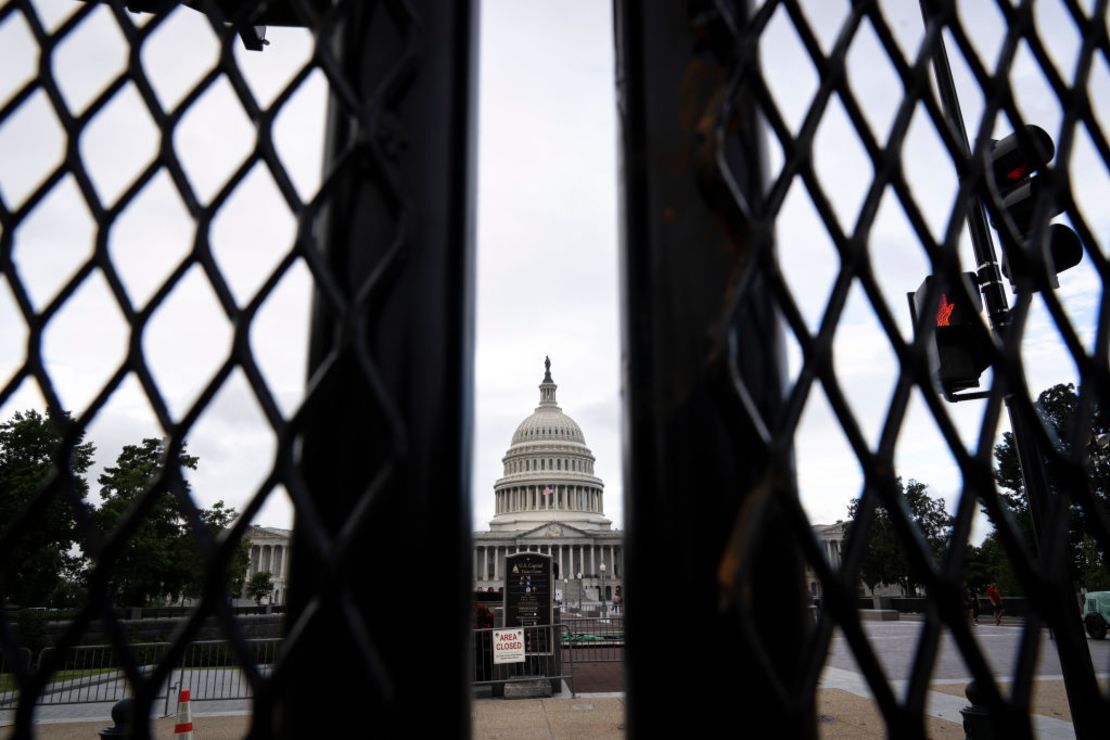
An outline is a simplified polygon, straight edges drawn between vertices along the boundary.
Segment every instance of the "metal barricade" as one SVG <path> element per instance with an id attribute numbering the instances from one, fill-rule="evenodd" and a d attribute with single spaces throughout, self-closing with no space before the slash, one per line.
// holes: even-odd
<path id="1" fill-rule="evenodd" d="M 178 670 L 171 677 L 171 694 L 180 689 L 189 689 L 192 701 L 239 699 L 250 698 L 253 694 L 250 684 L 240 667 L 239 659 L 233 647 L 227 641 L 204 641 L 191 643 L 185 652 Z M 247 645 L 255 664 L 262 675 L 269 675 L 270 669 L 275 662 L 283 642 L 281 638 L 247 640 Z"/>
<path id="2" fill-rule="evenodd" d="M 17 675 L 20 670 L 24 670 L 30 665 L 32 656 L 30 650 L 26 648 L 19 648 L 14 651 L 10 660 L 4 652 L 0 652 L 0 709 L 14 704 L 18 695 L 17 690 L 18 686 Z"/>
<path id="3" fill-rule="evenodd" d="M 37 657 L 35 666 L 54 664 L 60 666 L 51 675 L 39 698 L 39 705 L 80 704 L 102 702 L 114 702 L 131 695 L 131 683 L 117 649 L 110 645 L 75 646 L 59 657 L 57 649 L 50 647 L 43 649 Z M 147 676 L 169 650 L 169 642 L 132 644 L 130 648 L 139 676 Z M 16 691 L 7 701 L 0 700 L 0 707 L 14 706 L 19 699 Z"/>
<path id="4" fill-rule="evenodd" d="M 493 686 L 495 694 L 500 694 L 505 684 L 515 680 L 543 678 L 551 680 L 553 693 L 560 691 L 560 684 L 565 678 L 573 696 L 573 656 L 566 665 L 564 659 L 569 631 L 566 625 L 541 625 L 516 628 L 482 628 L 473 630 L 473 645 L 474 653 L 472 685 L 477 686 Z M 495 634 L 508 629 L 524 629 L 526 649 L 524 662 L 496 664 L 494 660 L 494 646 Z M 530 650 L 533 645 L 540 647 L 536 653 Z"/>
<path id="5" fill-rule="evenodd" d="M 114 647 L 109 644 L 73 647 L 58 659 L 55 648 L 44 648 L 34 666 L 48 665 L 56 660 L 61 667 L 53 672 L 38 701 L 39 705 L 81 704 L 116 701 L 133 695 L 132 684 Z M 188 644 L 180 659 L 156 694 L 163 702 L 163 713 L 169 715 L 173 701 L 181 689 L 189 689 L 192 701 L 247 699 L 253 696 L 250 684 L 242 671 L 238 654 L 227 641 L 199 641 Z M 171 642 L 132 644 L 131 649 L 137 663 L 139 676 L 145 679 L 170 650 Z M 268 675 L 279 654 L 283 640 L 279 638 L 248 640 L 246 644 L 254 663 L 263 675 Z M 18 704 L 19 694 L 13 673 L 6 664 L 0 662 L 0 709 L 12 708 Z M 29 666 L 31 655 L 25 650 Z"/>
<path id="6" fill-rule="evenodd" d="M 572 618 L 563 620 L 565 631 L 562 648 L 563 656 L 572 663 L 623 663 L 625 655 L 625 642 L 623 616 L 602 618 Z"/>

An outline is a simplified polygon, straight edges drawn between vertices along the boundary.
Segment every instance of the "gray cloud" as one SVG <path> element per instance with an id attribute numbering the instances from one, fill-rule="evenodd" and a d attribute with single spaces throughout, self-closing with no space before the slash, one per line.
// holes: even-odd
<path id="1" fill-rule="evenodd" d="M 514 428 L 536 405 L 544 355 L 551 355 L 561 405 L 582 427 L 606 484 L 606 510 L 617 524 L 622 518 L 617 242 L 618 178 L 611 19 L 608 4 L 489 2 L 482 5 L 480 53 L 476 406 L 472 490 L 474 526 L 483 529 L 493 513 L 492 487 Z M 142 339 L 145 353 L 174 417 L 183 414 L 226 356 L 231 328 L 201 271 L 194 269 L 154 316 Z M 249 389 L 238 375 L 229 381 L 190 435 L 190 449 L 202 459 L 191 480 L 202 503 L 221 499 L 241 508 L 272 461 L 273 440 Z M 79 414 L 122 360 L 128 334 L 102 276 L 96 275 L 67 302 L 47 333 L 43 354 L 65 403 Z M 133 307 L 142 308 L 194 245 L 195 227 L 168 177 L 161 173 L 108 230 L 108 247 Z M 213 250 L 239 306 L 247 302 L 293 242 L 291 214 L 264 167 L 254 168 L 210 228 Z M 16 234 L 15 265 L 37 308 L 44 307 L 93 251 L 90 219 L 72 180 L 66 179 Z M 869 445 L 876 445 L 898 367 L 858 284 L 844 310 L 834 346 L 834 367 Z M 298 263 L 267 302 L 252 327 L 251 346 L 284 414 L 292 414 L 303 395 L 311 279 Z M 226 83 L 219 83 L 184 118 L 172 141 L 202 202 L 214 196 L 255 142 L 241 106 Z M 813 521 L 835 521 L 861 486 L 860 467 L 817 387 L 796 432 L 800 494 Z M 777 224 L 778 250 L 792 291 L 812 332 L 819 326 L 841 262 L 800 182 L 795 182 Z M 154 155 L 158 135 L 132 86 L 82 136 L 81 151 L 99 197 L 110 204 Z M 41 92 L 0 126 L 0 194 L 8 208 L 18 206 L 63 157 L 65 139 Z M 171 110 L 217 60 L 218 46 L 204 16 L 180 8 L 147 41 L 141 57 L 161 106 Z M 871 230 L 868 252 L 883 297 L 905 340 L 913 339 L 905 298 L 931 269 L 900 205 L 888 190 Z M 103 7 L 57 50 L 53 61 L 68 105 L 78 113 L 123 69 L 125 47 L 110 12 Z M 326 84 L 318 70 L 298 90 L 274 123 L 275 146 L 303 201 L 319 188 Z M 842 227 L 851 233 L 873 171 L 836 102 L 821 127 L 814 167 Z M 920 110 L 903 148 L 903 164 L 932 233 L 940 239 L 950 217 L 957 182 L 947 156 Z M 807 110 L 818 79 L 780 8 L 760 51 L 774 96 L 795 131 Z M 927 482 L 951 504 L 961 482 L 929 413 L 916 396 L 900 428 L 895 460 L 900 474 Z M 874 33 L 864 28 L 848 57 L 850 84 L 878 141 L 884 144 L 901 91 Z M 99 449 L 98 465 L 111 464 L 122 445 L 162 433 L 133 377 L 115 393 L 88 431 Z M 252 92 L 267 106 L 310 56 L 312 39 L 306 31 L 270 29 L 271 46 L 262 54 L 234 51 Z M 1082 131 L 1068 161 L 1079 209 L 1100 242 L 1088 247 L 1106 254 L 1110 236 L 1110 175 Z M 1057 332 L 1037 300 L 1022 348 L 1032 391 L 1076 377 Z M 17 12 L 0 26 L 0 103 L 37 71 L 38 51 Z M 1091 347 L 1102 282 L 1089 263 L 1063 275 L 1058 294 L 1082 339 Z M 1060 107 L 1027 53 L 1010 73 L 1019 106 L 1027 119 L 1057 134 Z M 1036 4 L 1038 30 L 1066 79 L 1078 47 L 1074 28 L 1052 2 Z M 995 65 L 1003 27 L 990 3 L 963 3 L 958 9 L 987 68 Z M 26 333 L 5 281 L 0 281 L 0 373 L 5 379 L 22 361 Z M 982 122 L 983 100 L 953 45 L 949 47 L 969 129 L 1004 135 L 1013 127 L 1004 116 Z M 912 62 L 923 34 L 916 4 L 883 0 L 880 5 L 904 54 Z M 823 50 L 832 48 L 850 3 L 802 2 Z M 1110 123 L 1110 71 L 1099 59 L 1087 88 L 1099 121 Z M 975 445 L 983 419 L 980 403 L 947 406 L 965 444 Z M 292 507 L 279 489 L 257 519 L 267 525 L 288 526 Z M 0 415 L 43 404 L 33 382 L 26 382 L 0 409 Z M 33 3 L 53 29 L 78 7 L 68 0 Z M 967 236 L 958 244 L 962 262 L 973 269 Z M 781 150 L 770 143 L 772 176 L 781 165 Z M 789 371 L 794 378 L 801 362 L 794 346 Z"/>

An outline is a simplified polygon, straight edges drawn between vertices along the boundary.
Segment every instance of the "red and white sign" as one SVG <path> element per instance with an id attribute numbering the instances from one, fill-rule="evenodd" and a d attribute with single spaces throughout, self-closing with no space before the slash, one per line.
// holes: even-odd
<path id="1" fill-rule="evenodd" d="M 493 645 L 493 664 L 516 663 L 525 662 L 524 631 L 522 628 L 492 631 Z"/>

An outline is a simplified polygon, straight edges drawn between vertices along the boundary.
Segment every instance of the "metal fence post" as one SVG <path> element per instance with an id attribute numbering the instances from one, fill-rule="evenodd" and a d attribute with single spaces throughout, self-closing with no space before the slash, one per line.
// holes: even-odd
<path id="1" fill-rule="evenodd" d="M 772 264 L 770 233 L 751 218 L 761 196 L 764 175 L 759 126 L 746 93 L 734 84 L 747 4 L 679 3 L 617 2 L 619 112 L 622 120 L 623 216 L 622 252 L 625 421 L 625 477 L 628 561 L 626 589 L 628 728 L 631 735 L 657 733 L 661 722 L 682 722 L 690 734 L 705 734 L 738 721 L 754 735 L 814 736 L 816 724 L 812 692 L 785 692 L 802 674 L 806 637 L 813 625 L 806 609 L 802 558 L 778 501 L 795 493 L 789 449 L 771 449 L 767 432 L 782 401 L 784 372 L 780 329 L 764 271 Z M 678 596 L 684 603 L 681 636 L 674 634 L 675 615 L 658 608 Z"/>
<path id="2" fill-rule="evenodd" d="M 469 470 L 473 302 L 472 206 L 476 67 L 476 10 L 471 3 L 418 2 L 346 5 L 333 36 L 336 72 L 329 108 L 326 177 L 330 177 L 322 221 L 324 258 L 331 283 L 318 284 L 310 357 L 310 398 L 303 413 L 300 462 L 304 485 L 291 493 L 297 499 L 284 656 L 274 675 L 278 702 L 268 691 L 258 696 L 257 711 L 278 717 L 274 733 L 285 738 L 348 735 L 351 717 L 358 717 L 359 734 L 410 735 L 415 717 L 421 732 L 439 738 L 469 734 L 470 577 Z M 428 676 L 436 675 L 435 711 L 428 712 Z"/>

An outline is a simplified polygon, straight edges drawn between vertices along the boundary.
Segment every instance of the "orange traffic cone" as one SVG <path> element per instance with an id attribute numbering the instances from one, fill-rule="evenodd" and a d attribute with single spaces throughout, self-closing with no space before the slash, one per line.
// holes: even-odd
<path id="1" fill-rule="evenodd" d="M 181 689 L 179 696 L 177 719 L 174 730 L 175 736 L 178 740 L 192 740 L 193 736 L 193 724 L 191 719 L 190 696 L 190 689 Z"/>

